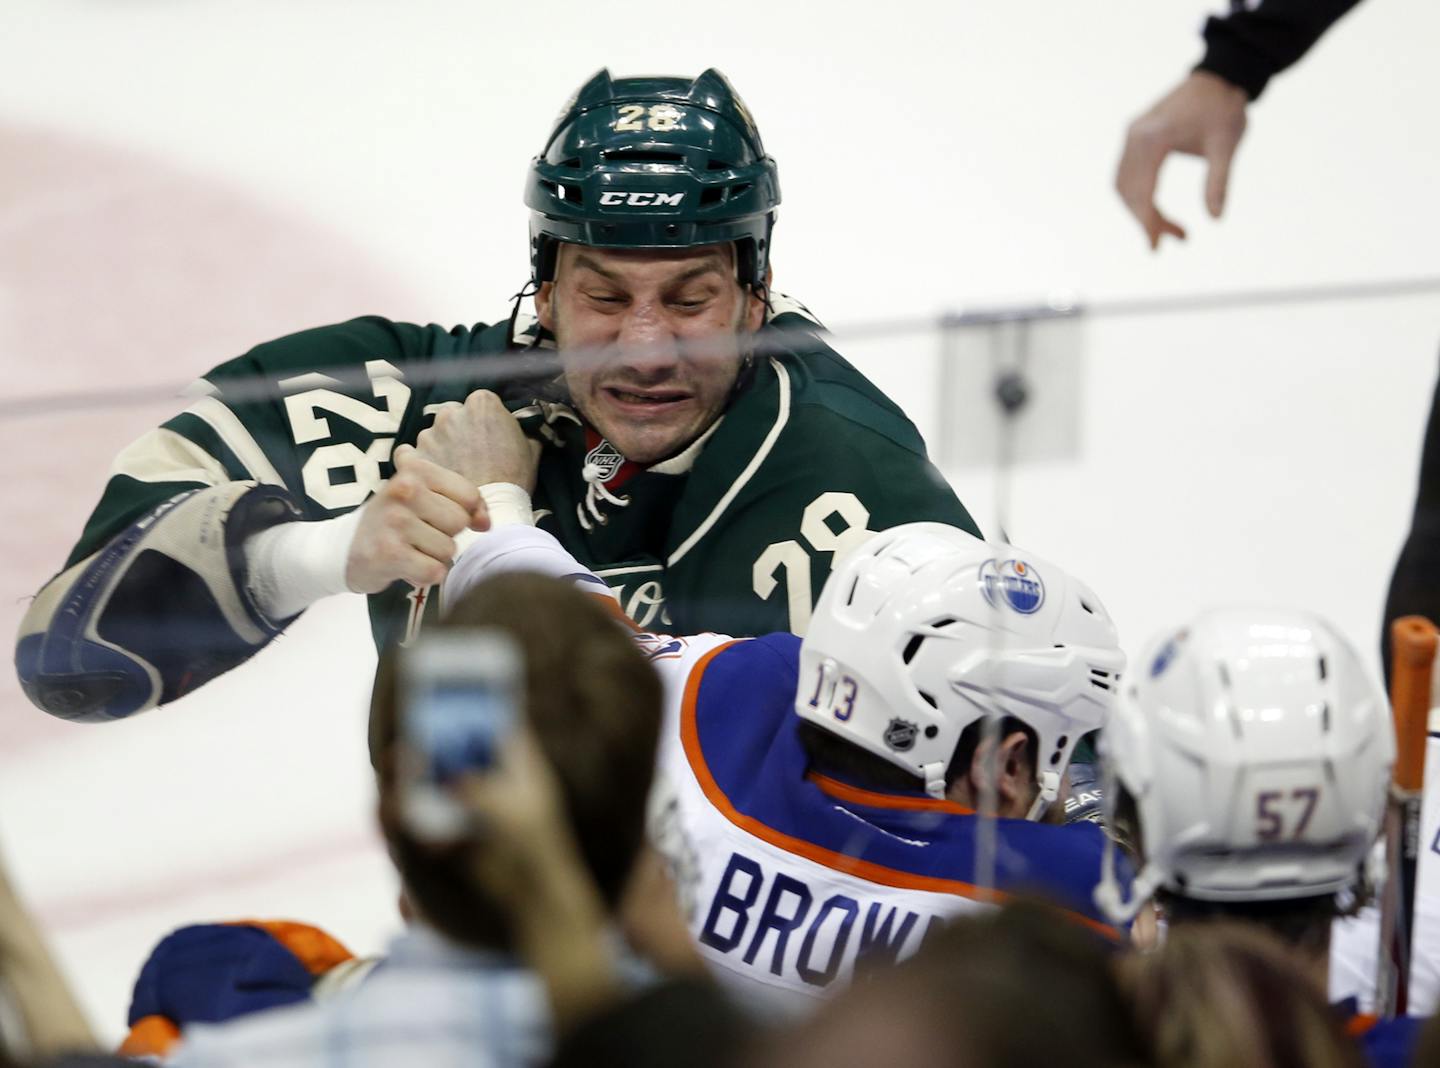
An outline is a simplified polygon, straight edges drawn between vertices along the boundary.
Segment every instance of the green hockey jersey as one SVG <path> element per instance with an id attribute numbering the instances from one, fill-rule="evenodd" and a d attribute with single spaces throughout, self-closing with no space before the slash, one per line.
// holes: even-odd
<path id="1" fill-rule="evenodd" d="M 800 304 L 778 298 L 767 341 L 721 419 L 681 456 L 637 470 L 563 405 L 546 405 L 545 439 L 533 501 L 539 523 L 615 590 L 625 611 L 639 624 L 684 633 L 715 631 L 738 635 L 805 629 L 814 601 L 839 554 L 870 532 L 907 521 L 932 520 L 979 532 L 952 490 L 928 461 L 920 435 L 901 411 L 827 344 Z M 508 323 L 446 329 L 369 317 L 298 333 L 263 345 L 215 369 L 201 381 L 198 401 L 124 450 L 67 566 L 93 553 L 143 513 L 188 488 L 248 479 L 286 487 L 301 503 L 307 517 L 321 520 L 359 507 L 391 472 L 394 447 L 415 441 L 442 403 L 462 400 L 488 377 L 475 373 L 481 357 L 520 354 Z M 435 597 L 400 583 L 369 599 L 376 644 L 407 639 L 436 610 Z M 535 341 L 532 322 L 514 334 Z"/>

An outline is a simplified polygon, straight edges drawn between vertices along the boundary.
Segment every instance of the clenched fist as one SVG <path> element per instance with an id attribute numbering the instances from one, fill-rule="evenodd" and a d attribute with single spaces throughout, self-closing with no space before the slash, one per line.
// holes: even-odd
<path id="1" fill-rule="evenodd" d="M 452 402 L 439 409 L 432 426 L 420 434 L 416 447 L 420 456 L 463 477 L 472 487 L 494 483 L 511 483 L 533 493 L 541 444 L 525 436 L 513 415 L 506 409 L 498 396 L 487 389 L 470 393 L 463 404 Z"/>
<path id="2" fill-rule="evenodd" d="M 396 472 L 363 507 L 346 564 L 345 580 L 352 592 L 377 593 L 399 579 L 420 587 L 441 583 L 456 552 L 455 536 L 466 529 L 487 530 L 489 521 L 475 482 L 421 456 L 410 446 L 400 446 L 394 456 Z"/>

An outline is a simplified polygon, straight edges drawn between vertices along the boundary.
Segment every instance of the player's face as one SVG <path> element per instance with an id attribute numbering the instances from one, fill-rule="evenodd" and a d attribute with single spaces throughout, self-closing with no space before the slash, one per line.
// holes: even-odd
<path id="1" fill-rule="evenodd" d="M 764 303 L 737 281 L 733 247 L 727 244 L 670 250 L 605 250 L 566 244 L 559 249 L 555 282 L 543 285 L 535 300 L 541 324 L 556 336 L 571 398 L 593 427 L 632 462 L 655 463 L 679 452 L 712 424 L 724 406 L 739 372 L 742 338 L 763 323 Z"/>

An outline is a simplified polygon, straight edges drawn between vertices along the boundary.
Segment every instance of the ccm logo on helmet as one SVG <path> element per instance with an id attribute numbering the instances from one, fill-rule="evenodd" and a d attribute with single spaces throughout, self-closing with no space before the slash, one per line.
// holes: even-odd
<path id="1" fill-rule="evenodd" d="M 679 206 L 686 194 L 682 192 L 676 193 L 646 192 L 629 192 L 612 190 L 600 193 L 600 202 L 601 206 Z"/>

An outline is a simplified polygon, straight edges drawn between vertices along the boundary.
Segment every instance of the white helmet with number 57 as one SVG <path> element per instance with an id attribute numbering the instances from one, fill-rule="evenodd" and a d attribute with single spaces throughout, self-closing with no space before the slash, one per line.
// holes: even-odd
<path id="1" fill-rule="evenodd" d="M 800 716 L 916 775 L 931 796 L 944 796 L 947 772 L 963 729 L 986 716 L 1013 716 L 1035 732 L 1039 794 L 1032 819 L 1054 800 L 1073 749 L 1081 736 L 1104 725 L 1113 704 L 1124 657 L 1108 614 L 1090 589 L 1059 568 L 1008 545 L 990 544 L 957 528 L 935 523 L 912 523 L 885 530 L 843 557 L 823 589 L 801 648 L 796 708 Z"/>
<path id="2" fill-rule="evenodd" d="M 1380 828 L 1395 744 L 1387 702 L 1347 640 L 1323 618 L 1302 611 L 1222 609 L 1207 612 L 1150 644 L 1127 679 L 1119 708 L 1102 738 L 1101 751 L 1109 782 L 1103 796 L 1110 825 L 1123 830 L 1131 822 L 1144 864 L 1128 903 L 1110 877 L 1101 885 L 1100 903 L 1118 919 L 1132 913 L 1157 887 L 1191 899 L 1221 902 L 1293 899 L 1335 893 L 1354 883 Z"/>

